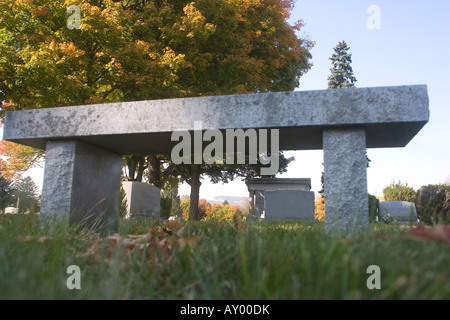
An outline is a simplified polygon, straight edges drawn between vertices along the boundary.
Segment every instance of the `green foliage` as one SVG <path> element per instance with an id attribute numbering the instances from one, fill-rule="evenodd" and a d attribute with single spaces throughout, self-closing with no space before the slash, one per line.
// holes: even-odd
<path id="1" fill-rule="evenodd" d="M 347 52 L 350 48 L 347 45 L 345 41 L 341 41 L 334 49 L 335 53 L 329 58 L 332 62 L 333 68 L 330 69 L 331 73 L 328 79 L 328 88 L 330 89 L 351 88 L 355 86 L 354 83 L 357 81 L 353 73 L 353 70 L 351 66 L 352 61 L 351 57 L 352 55 Z"/>
<path id="2" fill-rule="evenodd" d="M 162 218 L 168 219 L 170 217 L 182 217 L 182 211 L 180 197 L 178 194 L 178 189 L 170 186 L 166 189 L 163 189 L 162 191 L 160 200 L 161 210 L 160 214 Z"/>
<path id="3" fill-rule="evenodd" d="M 17 204 L 18 202 L 18 213 L 24 213 L 28 211 L 32 213 L 36 213 L 39 212 L 39 200 L 38 189 L 31 177 L 27 176 L 16 181 L 15 184 L 15 191 L 13 196 L 12 201 Z"/>
<path id="4" fill-rule="evenodd" d="M 172 207 L 172 198 L 170 195 L 166 195 L 162 194 L 160 200 L 160 214 L 161 218 L 168 219 L 170 216 L 171 211 Z"/>
<path id="5" fill-rule="evenodd" d="M 369 209 L 369 221 L 371 222 L 375 222 L 377 217 L 379 218 L 379 201 L 376 196 L 370 194 L 368 195 Z"/>
<path id="6" fill-rule="evenodd" d="M 119 217 L 120 219 L 124 219 L 126 217 L 127 213 L 128 203 L 127 204 L 126 194 L 123 188 L 122 184 L 121 183 L 120 192 L 120 202 L 119 213 Z"/>
<path id="7" fill-rule="evenodd" d="M 403 184 L 402 183 L 401 181 L 396 182 L 392 182 L 389 186 L 384 188 L 383 190 L 384 200 L 387 201 L 399 201 L 414 202 L 416 197 L 416 193 L 414 189 L 410 187 L 409 187 L 407 183 Z"/>
<path id="8" fill-rule="evenodd" d="M 437 184 L 435 185 L 431 185 L 423 186 L 418 190 L 415 203 L 419 219 L 421 221 L 427 224 L 450 224 L 450 185 L 446 184 Z"/>
<path id="9" fill-rule="evenodd" d="M 13 198 L 14 192 L 14 190 L 12 186 L 12 181 L 10 181 L 6 178 L 4 176 L 0 175 L 0 209 L 2 213 L 4 213 L 4 209 L 8 206 Z"/>

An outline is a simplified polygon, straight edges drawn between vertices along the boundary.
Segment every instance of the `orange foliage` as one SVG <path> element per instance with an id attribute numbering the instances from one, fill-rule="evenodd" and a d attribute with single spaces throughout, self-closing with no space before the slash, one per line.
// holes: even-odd
<path id="1" fill-rule="evenodd" d="M 43 155 L 43 151 L 38 150 L 30 147 L 14 143 L 3 140 L 0 140 L 0 155 L 4 157 L 5 159 L 0 160 L 0 165 L 1 175 L 11 180 L 17 177 L 17 175 L 39 164 L 39 160 Z"/>

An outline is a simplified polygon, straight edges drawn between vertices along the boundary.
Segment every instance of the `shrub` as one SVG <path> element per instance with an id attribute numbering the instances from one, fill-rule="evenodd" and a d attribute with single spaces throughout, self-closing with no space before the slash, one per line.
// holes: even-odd
<path id="1" fill-rule="evenodd" d="M 438 184 L 436 185 L 432 185 L 422 186 L 417 192 L 415 204 L 419 219 L 426 224 L 434 224 L 438 223 L 443 224 L 450 224 L 450 185 L 444 184 Z"/>
<path id="2" fill-rule="evenodd" d="M 160 217 L 166 219 L 168 219 L 170 216 L 171 211 L 172 207 L 172 198 L 170 195 L 166 195 L 162 194 L 160 198 Z"/>
<path id="3" fill-rule="evenodd" d="M 402 201 L 413 202 L 415 201 L 416 193 L 414 189 L 410 187 L 409 187 L 407 183 L 403 184 L 399 181 L 398 182 L 398 183 L 393 182 L 387 187 L 383 189 L 384 200 L 387 201 Z"/>
<path id="4" fill-rule="evenodd" d="M 315 209 L 314 218 L 319 221 L 325 221 L 325 210 L 324 197 L 323 193 L 316 195 L 315 202 Z M 377 216 L 379 217 L 379 200 L 373 195 L 368 194 L 369 210 L 369 218 L 370 222 L 374 222 L 375 221 Z"/>
<path id="5" fill-rule="evenodd" d="M 325 210 L 324 197 L 323 193 L 321 193 L 317 195 L 315 199 L 315 209 L 314 218 L 319 221 L 325 221 Z"/>
<path id="6" fill-rule="evenodd" d="M 375 222 L 377 217 L 379 218 L 379 201 L 376 196 L 370 194 L 368 195 L 369 211 L 369 221 L 371 222 Z"/>

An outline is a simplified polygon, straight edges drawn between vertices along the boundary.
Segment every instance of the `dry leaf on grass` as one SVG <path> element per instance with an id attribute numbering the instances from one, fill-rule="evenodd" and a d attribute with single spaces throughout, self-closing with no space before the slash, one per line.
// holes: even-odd
<path id="1" fill-rule="evenodd" d="M 447 243 L 448 244 L 450 244 L 450 227 L 446 227 L 441 225 L 439 225 L 429 228 L 428 228 L 424 226 L 418 226 L 411 230 L 410 232 L 413 236 L 424 239 Z"/>
<path id="2" fill-rule="evenodd" d="M 54 240 L 52 237 L 40 236 L 36 236 L 28 235 L 24 237 L 18 237 L 18 240 L 23 242 L 25 243 L 36 242 L 39 244 L 44 244 L 52 242 Z"/>
<path id="3" fill-rule="evenodd" d="M 101 259 L 100 255 L 98 251 L 99 245 L 100 240 L 97 240 L 87 251 L 83 256 L 86 258 L 86 263 L 89 265 L 91 265 L 95 263 L 98 263 Z"/>
<path id="4" fill-rule="evenodd" d="M 193 236 L 186 238 L 179 236 L 175 236 L 175 231 L 168 227 L 159 227 L 149 229 L 147 233 L 138 235 L 130 235 L 122 236 L 117 233 L 102 239 L 98 239 L 86 252 L 77 256 L 86 258 L 86 264 L 93 264 L 101 261 L 102 257 L 99 251 L 99 247 L 101 244 L 106 251 L 104 258 L 107 263 L 111 263 L 113 256 L 120 259 L 120 263 L 124 263 L 129 261 L 133 253 L 137 252 L 141 257 L 145 254 L 147 260 L 157 259 L 160 253 L 164 256 L 170 256 L 173 252 L 174 248 L 184 249 L 186 246 L 190 246 L 199 240 L 199 236 Z M 159 253 L 157 256 L 154 255 L 155 251 Z M 176 231 L 183 231 L 182 228 Z M 174 226 L 179 228 L 179 225 Z"/>

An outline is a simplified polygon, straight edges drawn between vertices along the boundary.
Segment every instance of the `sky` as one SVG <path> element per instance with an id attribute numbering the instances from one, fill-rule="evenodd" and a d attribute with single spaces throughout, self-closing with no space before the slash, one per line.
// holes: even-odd
<path id="1" fill-rule="evenodd" d="M 327 79 L 330 74 L 331 62 L 329 58 L 339 41 L 345 40 L 350 48 L 349 52 L 352 56 L 352 67 L 357 80 L 356 87 L 389 86 L 423 84 L 427 84 L 430 103 L 430 120 L 405 148 L 368 149 L 368 155 L 371 161 L 368 171 L 368 193 L 378 196 L 382 196 L 382 190 L 392 182 L 400 181 L 416 189 L 424 185 L 442 183 L 450 179 L 450 62 L 449 58 L 450 46 L 450 0 L 392 0 L 388 1 L 374 0 L 297 0 L 290 17 L 292 21 L 303 20 L 306 26 L 298 33 L 298 37 L 308 37 L 317 43 L 311 51 L 313 67 L 300 79 L 300 87 L 296 90 L 321 90 L 327 88 Z M 287 172 L 279 177 L 292 178 L 310 178 L 312 182 L 312 191 L 317 192 L 321 188 L 320 179 L 323 168 L 323 151 L 307 151 L 285 152 L 285 156 L 294 156 L 295 160 L 289 166 Z M 216 196 L 248 196 L 246 185 L 239 178 L 235 181 L 227 184 L 212 184 L 207 177 L 202 182 L 200 197 L 211 200 Z M 34 169 L 28 173 L 40 188 L 42 187 L 43 169 Z M 189 194 L 191 190 L 187 184 L 182 184 L 179 189 L 180 195 Z M 377 8 L 379 15 L 375 11 L 370 8 Z"/>

